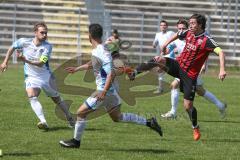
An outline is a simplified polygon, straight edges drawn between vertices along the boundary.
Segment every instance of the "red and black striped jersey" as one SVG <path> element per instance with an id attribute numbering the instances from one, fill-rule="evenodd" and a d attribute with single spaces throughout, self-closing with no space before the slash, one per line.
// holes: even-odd
<path id="1" fill-rule="evenodd" d="M 212 38 L 205 33 L 203 33 L 199 35 L 195 35 L 188 30 L 187 31 L 181 32 L 178 33 L 178 38 L 181 39 L 185 39 L 186 43 L 186 44 L 183 51 L 177 59 L 178 62 L 181 68 L 186 72 L 187 72 L 188 76 L 193 79 L 196 79 L 200 71 L 202 66 L 207 58 L 210 52 L 214 52 L 213 51 L 218 45 Z"/>

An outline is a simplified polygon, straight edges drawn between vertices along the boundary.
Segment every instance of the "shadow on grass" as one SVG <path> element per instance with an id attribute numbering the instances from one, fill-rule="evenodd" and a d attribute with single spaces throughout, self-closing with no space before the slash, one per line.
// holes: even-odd
<path id="1" fill-rule="evenodd" d="M 204 122 L 217 123 L 240 123 L 240 121 L 230 121 L 226 120 L 222 119 L 224 120 L 199 120 L 199 122 Z"/>
<path id="2" fill-rule="evenodd" d="M 50 153 L 36 153 L 22 152 L 7 152 L 9 153 L 4 153 L 3 156 L 6 157 L 4 156 L 15 157 L 30 157 L 34 155 L 41 155 L 45 154 L 43 155 L 48 154 Z"/>
<path id="3" fill-rule="evenodd" d="M 74 126 L 73 128 L 67 127 L 61 127 L 55 126 L 57 127 L 53 127 L 49 128 L 48 132 L 52 132 L 60 130 L 74 130 Z M 85 131 L 102 131 L 105 129 L 99 128 L 86 128 Z"/>
<path id="4" fill-rule="evenodd" d="M 104 131 L 106 129 L 100 128 L 86 128 L 85 131 Z"/>
<path id="5" fill-rule="evenodd" d="M 162 154 L 172 153 L 175 152 L 171 150 L 157 149 L 152 149 L 146 148 L 148 149 L 142 148 L 131 148 L 133 149 L 129 148 L 131 149 L 115 148 L 116 149 L 112 148 L 108 149 L 104 148 L 106 149 L 98 148 L 83 148 L 83 150 L 95 150 L 104 151 L 102 150 L 106 151 L 105 150 L 117 152 L 122 152 L 137 153 L 147 153 Z"/>
<path id="6" fill-rule="evenodd" d="M 52 132 L 60 130 L 71 130 L 73 128 L 67 127 L 53 127 L 49 128 L 48 132 Z"/>
<path id="7" fill-rule="evenodd" d="M 161 154 L 172 153 L 175 151 L 160 149 L 145 149 L 141 148 L 143 149 L 139 149 L 135 148 L 137 149 L 111 149 L 111 151 L 117 151 L 126 152 L 141 153 L 148 153 Z"/>

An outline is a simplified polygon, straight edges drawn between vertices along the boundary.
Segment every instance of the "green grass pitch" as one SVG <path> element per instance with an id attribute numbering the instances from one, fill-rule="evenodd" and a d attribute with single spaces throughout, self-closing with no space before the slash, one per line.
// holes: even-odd
<path id="1" fill-rule="evenodd" d="M 179 104 L 177 120 L 165 120 L 160 118 L 160 114 L 169 110 L 170 106 L 170 93 L 155 97 L 139 98 L 136 99 L 136 105 L 130 106 L 124 102 L 122 106 L 122 111 L 127 112 L 133 112 L 146 117 L 156 116 L 164 132 L 164 137 L 159 137 L 159 135 L 144 126 L 122 123 L 115 123 L 106 115 L 104 115 L 89 121 L 83 136 L 82 143 L 80 149 L 65 149 L 59 146 L 59 140 L 72 138 L 73 134 L 73 130 L 67 127 L 66 123 L 55 116 L 55 104 L 41 92 L 40 101 L 43 106 L 46 118 L 51 129 L 49 132 L 43 132 L 39 130 L 36 125 L 38 121 L 29 104 L 26 96 L 24 86 L 23 69 L 20 64 L 19 66 L 10 66 L 8 70 L 0 75 L 0 110 L 0 145 L 3 155 L 0 159 L 9 160 L 21 159 L 22 160 L 68 160 L 74 159 L 89 160 L 156 160 L 160 159 L 169 160 L 175 159 L 180 160 L 231 160 L 239 159 L 240 155 L 240 121 L 239 100 L 240 94 L 239 77 L 229 75 L 223 83 L 217 79 L 218 70 L 212 74 L 203 76 L 205 88 L 214 93 L 220 99 L 228 103 L 227 116 L 224 120 L 220 119 L 219 112 L 215 106 L 201 97 L 196 96 L 194 104 L 198 111 L 198 116 L 202 137 L 198 142 L 193 141 L 191 125 L 187 115 L 184 110 L 182 104 L 183 97 L 181 93 Z M 78 73 L 67 77 L 64 83 L 79 86 L 83 85 L 86 87 L 94 88 L 94 82 L 82 82 L 83 73 Z M 74 113 L 87 96 L 80 95 L 62 94 L 65 100 L 72 100 L 71 112 Z M 167 77 L 166 80 L 169 81 L 172 79 Z M 142 89 L 149 89 L 146 86 Z"/>

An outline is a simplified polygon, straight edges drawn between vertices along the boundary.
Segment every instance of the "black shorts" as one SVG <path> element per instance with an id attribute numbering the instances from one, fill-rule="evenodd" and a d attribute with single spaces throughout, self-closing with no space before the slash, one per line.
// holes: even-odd
<path id="1" fill-rule="evenodd" d="M 195 96 L 196 86 L 197 79 L 191 79 L 184 70 L 181 69 L 179 63 L 175 60 L 170 58 L 166 58 L 166 66 L 165 70 L 168 74 L 172 76 L 180 79 L 180 91 L 184 93 L 184 99 L 190 100 L 193 101 Z"/>

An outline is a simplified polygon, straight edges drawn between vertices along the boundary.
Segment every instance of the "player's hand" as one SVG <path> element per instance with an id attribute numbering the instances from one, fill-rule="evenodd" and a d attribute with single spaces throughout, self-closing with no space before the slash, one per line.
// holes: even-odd
<path id="1" fill-rule="evenodd" d="M 219 79 L 223 81 L 225 79 L 226 75 L 227 75 L 225 70 L 220 70 L 219 77 Z"/>
<path id="2" fill-rule="evenodd" d="M 18 59 L 24 62 L 26 61 L 26 58 L 23 55 L 22 53 L 17 54 L 17 57 Z M 17 52 L 18 53 L 18 52 Z"/>
<path id="3" fill-rule="evenodd" d="M 162 51 L 165 55 L 167 51 L 167 46 L 163 45 L 161 47 L 161 53 Z"/>
<path id="4" fill-rule="evenodd" d="M 77 71 L 77 67 L 68 67 L 64 69 L 67 71 L 67 72 L 72 74 L 76 72 Z"/>
<path id="5" fill-rule="evenodd" d="M 6 63 L 2 63 L 0 66 L 0 68 L 1 72 L 7 71 L 6 70 L 8 66 Z"/>
<path id="6" fill-rule="evenodd" d="M 118 70 L 123 73 L 128 74 L 134 72 L 134 68 L 133 70 L 132 68 L 127 66 L 122 66 L 124 67 L 118 67 Z"/>
<path id="7" fill-rule="evenodd" d="M 104 99 L 106 95 L 107 91 L 104 90 L 104 91 L 99 92 L 96 96 L 97 100 L 101 101 L 104 100 Z"/>

